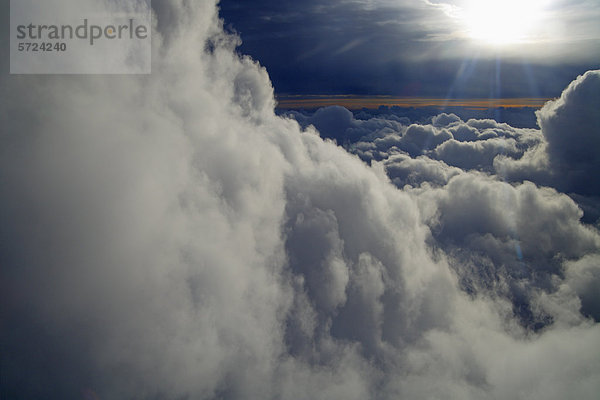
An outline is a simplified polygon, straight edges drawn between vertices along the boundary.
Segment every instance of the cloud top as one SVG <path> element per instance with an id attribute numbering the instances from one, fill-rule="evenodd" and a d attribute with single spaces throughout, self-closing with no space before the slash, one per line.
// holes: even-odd
<path id="1" fill-rule="evenodd" d="M 214 2 L 170 0 L 156 6 L 155 58 L 152 77 L 2 76 L 5 95 L 0 103 L 0 283 L 2 398 L 272 399 L 515 398 L 595 398 L 600 380 L 597 277 L 600 236 L 596 227 L 581 222 L 582 212 L 575 200 L 558 190 L 529 182 L 505 182 L 495 169 L 498 156 L 515 163 L 556 136 L 486 120 L 464 120 L 452 115 L 437 116 L 432 123 L 413 123 L 394 116 L 358 119 L 341 108 L 326 109 L 307 117 L 322 130 L 274 113 L 273 90 L 264 67 L 234 51 L 239 39 L 223 32 Z M 545 125 L 557 130 L 590 109 L 571 107 L 593 95 L 595 72 L 571 85 L 554 118 L 547 108 L 539 115 Z M 581 130 L 577 134 L 583 142 L 592 137 Z"/>

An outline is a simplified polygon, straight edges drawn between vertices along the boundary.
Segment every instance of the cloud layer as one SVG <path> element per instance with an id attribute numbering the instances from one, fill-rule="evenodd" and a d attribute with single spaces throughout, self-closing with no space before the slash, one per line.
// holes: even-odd
<path id="1" fill-rule="evenodd" d="M 0 283 L 2 398 L 201 399 L 333 399 L 452 398 L 461 399 L 566 398 L 593 399 L 600 388 L 600 335 L 598 298 L 600 239 L 597 227 L 580 222 L 583 212 L 573 199 L 562 192 L 572 174 L 558 171 L 581 150 L 582 165 L 595 165 L 592 149 L 598 134 L 596 108 L 579 105 L 598 103 L 598 72 L 588 72 L 538 114 L 542 130 L 519 129 L 489 120 L 463 120 L 453 115 L 441 115 L 424 125 L 393 117 L 358 120 L 344 108 L 322 109 L 311 117 L 321 132 L 274 113 L 273 91 L 266 70 L 252 60 L 234 53 L 239 39 L 223 33 L 214 2 L 171 0 L 158 6 L 152 77 L 3 76 L 0 109 Z M 580 191 L 576 179 L 571 187 L 581 203 L 595 204 L 593 184 Z M 562 146 L 560 133 L 577 135 L 578 145 Z M 513 171 L 526 171 L 535 183 L 512 179 Z"/>

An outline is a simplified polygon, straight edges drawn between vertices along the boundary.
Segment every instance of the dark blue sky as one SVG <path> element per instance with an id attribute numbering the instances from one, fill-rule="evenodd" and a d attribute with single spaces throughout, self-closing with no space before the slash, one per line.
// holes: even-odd
<path id="1" fill-rule="evenodd" d="M 378 0 L 363 1 L 332 0 L 260 0 L 256 1 L 222 0 L 220 4 L 226 27 L 240 35 L 243 43 L 238 51 L 250 55 L 267 68 L 278 94 L 386 94 L 399 96 L 454 97 L 555 97 L 574 78 L 587 70 L 600 67 L 600 49 L 597 28 L 592 28 L 591 18 L 600 14 L 598 5 L 588 1 L 554 1 L 551 7 L 545 10 L 543 25 L 553 27 L 525 43 L 501 47 L 483 44 L 469 38 L 463 20 L 454 16 L 468 6 L 465 0 L 434 4 L 430 1 Z M 509 24 L 511 18 L 507 18 L 505 31 L 517 29 Z M 565 32 L 573 32 L 568 38 Z"/>

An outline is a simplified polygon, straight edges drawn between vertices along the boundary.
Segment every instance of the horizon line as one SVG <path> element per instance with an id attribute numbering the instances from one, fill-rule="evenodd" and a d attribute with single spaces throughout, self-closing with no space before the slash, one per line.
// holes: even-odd
<path id="1" fill-rule="evenodd" d="M 311 109 L 337 105 L 353 110 L 365 109 L 376 109 L 382 107 L 419 108 L 429 107 L 442 109 L 452 107 L 458 107 L 481 110 L 499 108 L 533 108 L 538 109 L 554 98 L 515 97 L 505 98 L 475 98 L 453 99 L 426 97 L 400 97 L 385 95 L 362 96 L 354 95 L 276 95 L 277 108 L 292 109 Z"/>

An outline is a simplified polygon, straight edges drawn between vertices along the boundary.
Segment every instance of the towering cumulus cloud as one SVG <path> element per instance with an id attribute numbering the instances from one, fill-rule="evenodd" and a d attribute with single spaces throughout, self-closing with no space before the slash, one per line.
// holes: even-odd
<path id="1" fill-rule="evenodd" d="M 541 163 L 549 166 L 550 184 L 562 190 L 587 195 L 600 196 L 600 180 L 597 175 L 600 168 L 600 155 L 597 150 L 600 146 L 600 115 L 597 111 L 600 107 L 600 71 L 589 71 L 574 81 L 565 89 L 560 98 L 550 102 L 537 112 L 538 122 L 541 128 L 545 139 L 543 144 L 540 148 L 532 149 L 526 158 L 515 163 L 500 159 L 498 164 L 502 167 L 506 167 L 510 175 L 520 178 L 530 178 L 535 177 Z"/>
<path id="2" fill-rule="evenodd" d="M 354 151 L 371 165 L 292 119 L 275 116 L 273 91 L 266 71 L 255 62 L 234 52 L 239 39 L 223 33 L 214 0 L 156 2 L 152 76 L 2 76 L 0 110 L 0 222 L 1 398 L 14 399 L 432 399 L 593 399 L 600 390 L 600 317 L 598 287 L 600 280 L 600 236 L 596 228 L 579 222 L 583 212 L 569 196 L 530 182 L 509 184 L 493 174 L 495 155 L 516 163 L 530 147 L 546 146 L 550 166 L 566 166 L 580 150 L 593 159 L 598 132 L 593 125 L 578 122 L 581 114 L 597 113 L 597 97 L 597 72 L 577 80 L 560 100 L 539 113 L 545 137 L 533 130 L 519 130 L 491 121 L 467 121 L 446 114 L 427 126 L 373 120 L 361 124 L 339 109 L 349 129 L 364 129 L 364 141 L 355 143 Z M 577 144 L 560 136 L 575 124 Z M 461 154 L 479 154 L 467 163 Z"/>

